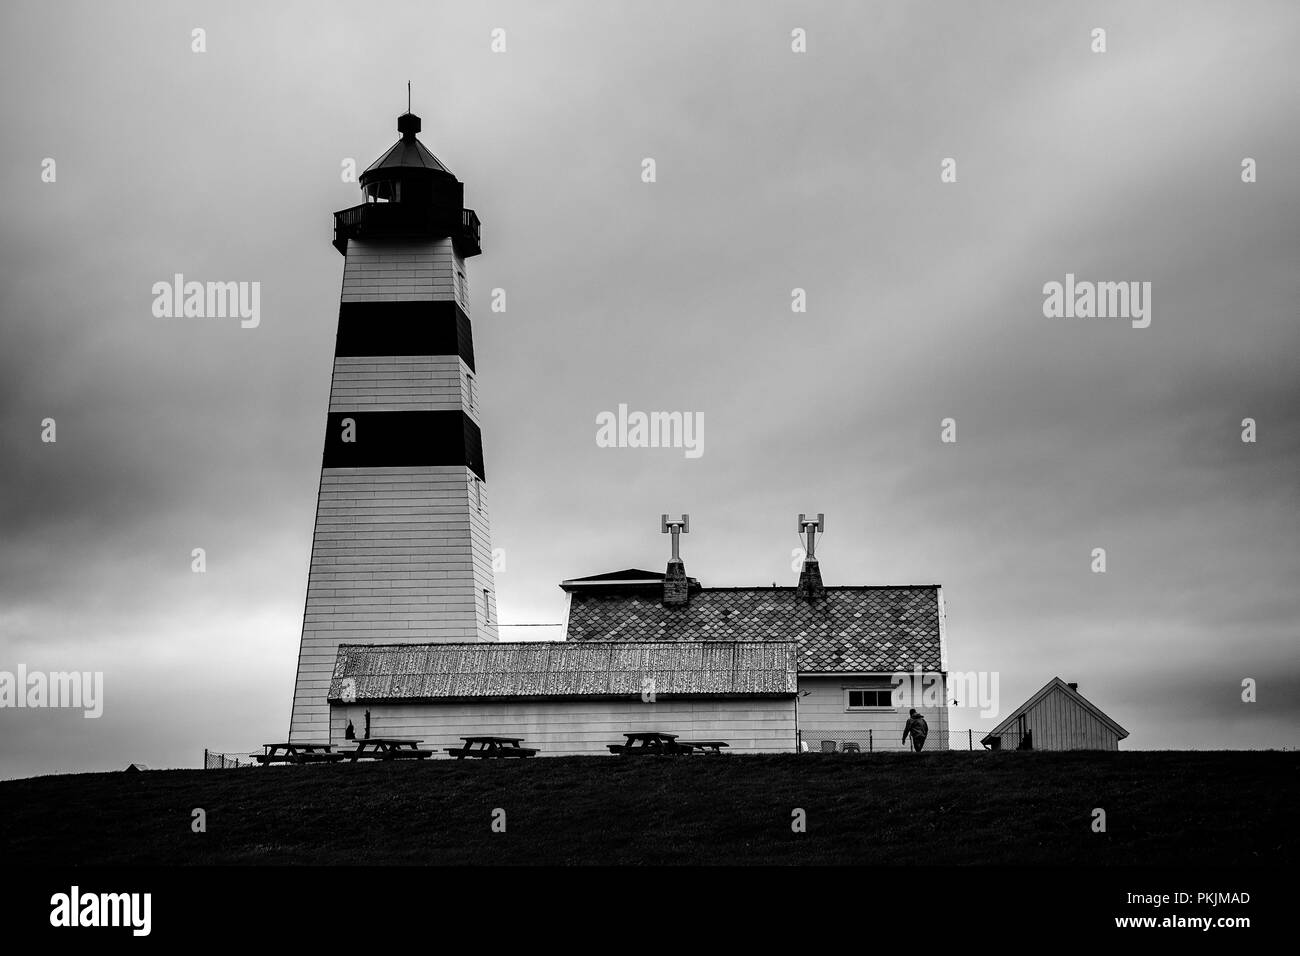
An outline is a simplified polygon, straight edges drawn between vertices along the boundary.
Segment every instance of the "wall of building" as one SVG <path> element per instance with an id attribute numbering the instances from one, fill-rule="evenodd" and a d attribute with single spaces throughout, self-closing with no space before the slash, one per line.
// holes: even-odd
<path id="1" fill-rule="evenodd" d="M 1050 691 L 1025 713 L 1025 728 L 1032 733 L 1033 750 L 1119 750 L 1119 736 L 1105 723 L 1058 686 Z M 1019 740 L 1018 723 L 1014 723 L 1008 728 L 1009 733 L 1002 746 L 1013 747 Z"/>
<path id="2" fill-rule="evenodd" d="M 731 753 L 790 752 L 795 749 L 794 703 L 793 699 L 750 698 L 742 699 L 663 700 L 650 704 L 638 700 L 563 700 L 530 702 L 422 703 L 400 704 L 334 704 L 331 709 L 330 742 L 343 744 L 348 720 L 352 720 L 358 736 L 364 735 L 364 711 L 370 706 L 372 735 L 424 740 L 423 747 L 436 750 L 436 757 L 446 757 L 445 748 L 462 746 L 461 736 L 511 736 L 524 738 L 524 746 L 540 748 L 543 755 L 608 754 L 607 745 L 625 743 L 624 732 L 655 731 L 676 734 L 684 739 L 717 739 L 729 741 Z"/>
<path id="3" fill-rule="evenodd" d="M 457 299 L 456 278 L 458 264 L 463 271 L 463 264 L 455 252 L 450 238 L 419 242 L 403 240 L 349 240 L 345 263 L 342 302 L 385 301 L 426 301 Z"/>
<path id="4" fill-rule="evenodd" d="M 328 690 L 340 642 L 417 643 L 497 639 L 497 614 L 486 484 L 464 465 L 323 468 L 319 492 L 289 739 L 322 740 L 329 734 Z M 478 425 L 478 406 L 470 401 L 470 370 L 459 354 L 442 355 L 337 355 L 334 362 L 329 413 L 463 412 Z M 467 301 L 463 263 L 449 238 L 429 241 L 349 241 L 345 262 L 341 298 L 344 303 Z"/>
<path id="5" fill-rule="evenodd" d="M 466 410 L 478 424 L 477 407 L 471 407 L 468 400 L 468 370 L 458 355 L 443 356 L 337 356 L 334 361 L 329 410 L 333 412 L 362 411 Z"/>
<path id="6" fill-rule="evenodd" d="M 821 749 L 821 739 L 856 740 L 864 753 L 870 748 L 876 751 L 905 750 L 909 748 L 901 739 L 910 708 L 915 707 L 926 719 L 929 730 L 926 748 L 946 749 L 949 726 L 948 706 L 935 706 L 904 692 L 902 705 L 869 710 L 847 710 L 846 691 L 850 689 L 886 689 L 892 686 L 888 675 L 862 675 L 808 676 L 800 674 L 799 691 L 809 693 L 799 698 L 798 721 L 803 740 L 813 752 Z M 938 700 L 947 701 L 946 674 L 924 674 L 924 679 L 936 678 L 942 690 Z"/>

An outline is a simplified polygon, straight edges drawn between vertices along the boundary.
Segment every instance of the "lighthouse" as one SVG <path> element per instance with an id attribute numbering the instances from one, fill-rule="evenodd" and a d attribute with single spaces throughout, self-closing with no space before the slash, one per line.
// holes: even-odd
<path id="1" fill-rule="evenodd" d="M 488 506 L 465 262 L 480 252 L 480 221 L 465 205 L 463 184 L 419 139 L 421 119 L 408 111 L 397 119 L 400 139 L 360 176 L 362 203 L 335 213 L 333 244 L 345 258 L 322 464 L 290 730 L 292 742 L 330 741 L 328 693 L 339 644 L 426 645 L 432 643 L 498 640 Z"/>

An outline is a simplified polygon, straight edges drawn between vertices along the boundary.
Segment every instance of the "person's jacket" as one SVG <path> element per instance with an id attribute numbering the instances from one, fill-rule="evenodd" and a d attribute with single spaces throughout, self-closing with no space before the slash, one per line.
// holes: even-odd
<path id="1" fill-rule="evenodd" d="M 924 717 L 920 715 L 914 718 L 909 717 L 905 725 L 903 736 L 904 742 L 909 734 L 924 740 L 928 733 L 928 726 Z"/>

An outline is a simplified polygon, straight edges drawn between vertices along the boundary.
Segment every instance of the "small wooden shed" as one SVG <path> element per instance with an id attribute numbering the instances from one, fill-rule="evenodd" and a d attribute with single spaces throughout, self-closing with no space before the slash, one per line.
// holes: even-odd
<path id="1" fill-rule="evenodd" d="M 1128 736 L 1128 732 L 1078 692 L 1078 684 L 1065 682 L 1059 677 L 1055 677 L 1013 712 L 981 740 L 983 747 L 995 750 L 1118 750 L 1118 742 Z"/>

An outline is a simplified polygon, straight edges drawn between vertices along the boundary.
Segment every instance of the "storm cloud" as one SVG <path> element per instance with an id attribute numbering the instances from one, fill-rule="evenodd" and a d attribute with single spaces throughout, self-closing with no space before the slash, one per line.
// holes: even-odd
<path id="1" fill-rule="evenodd" d="M 392 143 L 410 79 L 424 142 L 457 174 L 483 223 L 483 255 L 468 263 L 494 545 L 506 550 L 497 603 L 504 624 L 559 624 L 564 610 L 559 580 L 626 567 L 661 568 L 669 552 L 659 513 L 690 512 L 682 557 L 705 586 L 792 584 L 796 513 L 827 513 L 820 559 L 827 584 L 942 583 L 953 669 L 1000 672 L 1004 712 L 1059 674 L 1129 729 L 1129 748 L 1292 747 L 1298 714 L 1300 396 L 1298 110 L 1294 51 L 1300 12 L 1284 2 L 1234 6 L 1164 1 L 1139 5 L 656 3 L 133 5 L 11 3 L 3 8 L 0 159 L 11 180 L 0 233 L 0 669 L 103 671 L 104 713 L 0 709 L 0 776 L 199 763 L 204 748 L 243 752 L 288 730 L 343 263 L 331 244 L 331 213 L 358 201 L 343 164 L 364 167 Z M 1043 316 L 1043 286 L 1066 278 L 1152 283 L 1152 323 Z M 179 273 L 199 281 L 260 282 L 260 320 L 154 317 L 150 287 Z M 598 446 L 596 418 L 623 405 L 707 419 L 706 452 Z M 559 628 L 504 628 L 504 638 L 558 637 Z M 1258 703 L 1241 703 L 1242 679 L 1259 680 Z M 808 52 L 791 52 L 791 29 L 807 30 Z M 1107 53 L 1090 50 L 1092 28 L 1107 29 Z M 1093 548 L 1107 549 L 1106 574 L 1091 572 Z M 1258 182 L 1241 182 L 1243 158 L 1257 160 Z M 490 51 L 491 29 L 506 30 L 507 52 Z M 1258 441 L 1241 442 L 1242 419 L 1256 419 Z M 993 725 L 959 709 L 954 727 Z M 940 442 L 943 419 L 955 419 L 957 442 Z M 207 572 L 191 572 L 192 549 L 205 549 Z M 794 288 L 806 290 L 807 312 L 790 311 Z M 941 161 L 952 157 L 958 180 L 940 182 Z M 40 441 L 45 418 L 57 421 L 57 442 Z M 191 52 L 193 29 L 206 30 L 206 53 Z M 656 160 L 657 182 L 641 182 L 644 158 Z M 509 295 L 505 313 L 488 308 L 496 288 Z"/>

